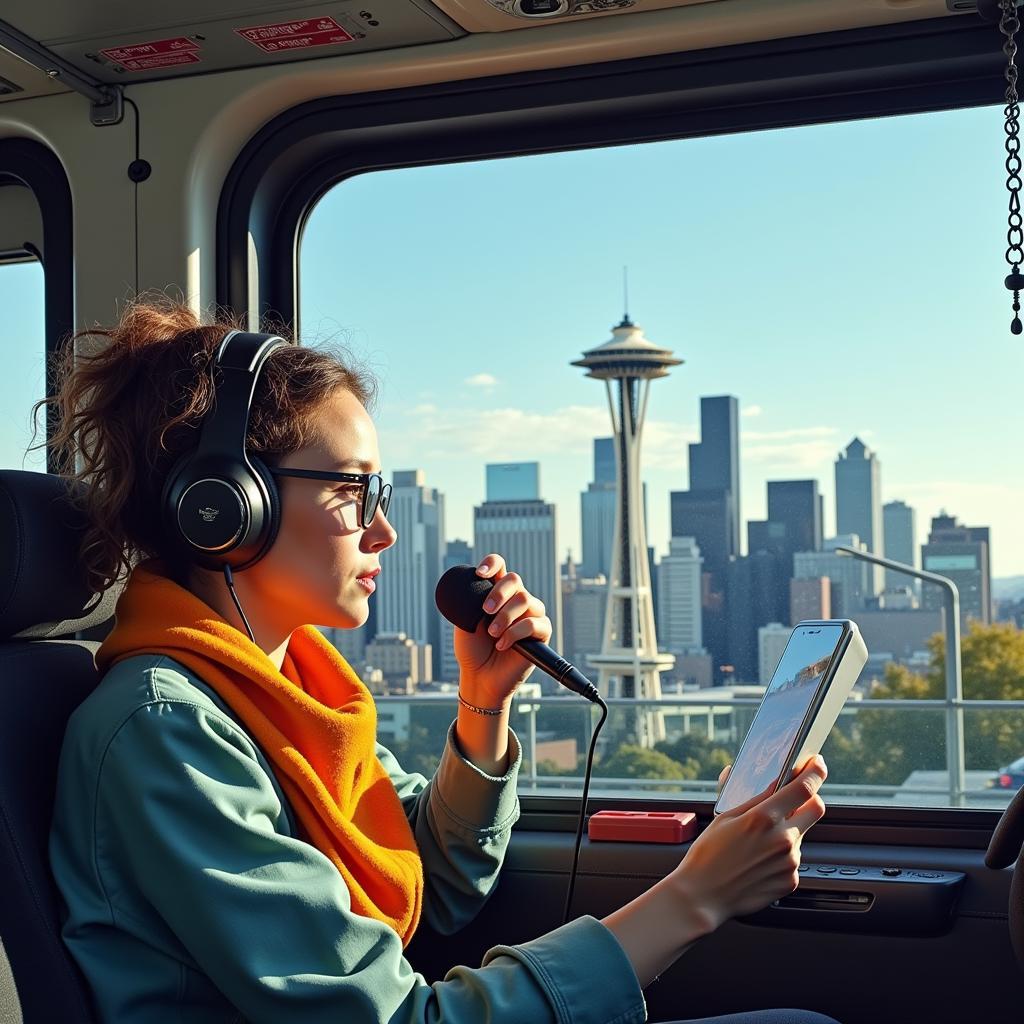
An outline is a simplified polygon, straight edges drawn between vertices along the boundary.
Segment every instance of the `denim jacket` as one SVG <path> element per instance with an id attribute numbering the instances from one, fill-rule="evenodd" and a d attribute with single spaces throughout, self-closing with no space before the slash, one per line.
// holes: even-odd
<path id="1" fill-rule="evenodd" d="M 479 968 L 456 967 L 432 986 L 405 960 L 399 936 L 384 923 L 354 914 L 343 878 L 322 853 L 299 836 L 291 809 L 264 755 L 227 706 L 197 675 L 163 655 L 137 655 L 115 665 L 69 721 L 61 756 L 49 858 L 66 911 L 61 935 L 90 985 L 99 1021 L 138 1024 L 265 1022 L 269 1024 L 545 1024 L 632 1024 L 646 1020 L 645 1004 L 631 965 L 612 933 L 593 917 L 583 917 L 523 945 L 492 947 Z M 378 744 L 378 755 L 403 801 L 424 863 L 424 916 L 436 929 L 451 934 L 474 917 L 494 887 L 518 808 L 516 781 L 522 751 L 511 737 L 511 767 L 501 779 L 486 775 L 459 753 L 452 728 L 433 780 L 403 772 L 391 753 Z"/>

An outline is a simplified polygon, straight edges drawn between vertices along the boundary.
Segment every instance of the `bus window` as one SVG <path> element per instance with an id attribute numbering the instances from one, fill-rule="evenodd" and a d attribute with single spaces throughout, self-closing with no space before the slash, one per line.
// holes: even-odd
<path id="1" fill-rule="evenodd" d="M 1009 334 L 1000 262 L 1007 198 L 992 155 L 1002 108 L 984 107 L 712 137 L 364 173 L 328 190 L 306 221 L 300 251 L 301 334 L 306 344 L 339 339 L 377 370 L 383 389 L 376 415 L 399 540 L 385 555 L 372 626 L 332 638 L 381 693 L 381 737 L 413 766 L 426 769 L 454 709 L 458 669 L 450 653 L 452 632 L 433 610 L 432 586 L 445 564 L 474 561 L 496 545 L 524 552 L 513 567 L 544 601 L 555 624 L 554 645 L 596 679 L 587 657 L 601 652 L 614 513 L 616 461 L 605 385 L 571 363 L 631 325 L 683 362 L 652 382 L 640 455 L 658 651 L 675 658 L 648 693 L 619 683 L 595 771 L 595 793 L 713 797 L 720 768 L 733 757 L 795 620 L 844 616 L 858 621 L 872 656 L 827 746 L 830 802 L 1003 807 L 1024 780 L 1024 633 L 1024 534 L 1017 525 L 1024 492 L 1006 442 L 1024 431 L 1019 389 L 1020 342 Z M 590 725 L 590 710 L 536 673 L 520 694 L 512 721 L 524 745 L 523 792 L 578 791 Z M 941 590 L 860 558 L 872 554 L 945 575 L 960 587 L 964 697 L 1001 704 L 948 709 Z"/>
<path id="2" fill-rule="evenodd" d="M 0 261 L 0 307 L 3 311 L 0 339 L 5 371 L 0 377 L 0 467 L 46 472 L 46 458 L 44 448 L 28 452 L 29 445 L 45 440 L 45 417 L 40 413 L 36 440 L 32 441 L 32 422 L 30 411 L 33 404 L 46 394 L 45 367 L 44 271 L 37 259 L 26 257 L 13 261 Z"/>

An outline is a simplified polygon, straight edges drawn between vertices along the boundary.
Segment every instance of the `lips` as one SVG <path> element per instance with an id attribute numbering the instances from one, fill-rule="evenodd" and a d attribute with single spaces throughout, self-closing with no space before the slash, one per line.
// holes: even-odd
<path id="1" fill-rule="evenodd" d="M 377 567 L 365 573 L 359 575 L 356 579 L 373 579 L 380 574 L 380 567 Z"/>

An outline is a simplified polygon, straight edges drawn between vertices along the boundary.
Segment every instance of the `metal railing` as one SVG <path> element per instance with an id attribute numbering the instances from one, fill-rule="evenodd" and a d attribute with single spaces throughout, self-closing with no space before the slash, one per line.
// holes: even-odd
<path id="1" fill-rule="evenodd" d="M 984 782 L 996 774 L 999 764 L 951 777 L 948 769 L 912 773 L 929 776 L 925 782 L 911 778 L 899 785 L 851 781 L 825 783 L 829 800 L 939 806 L 1005 806 L 1013 796 L 1012 790 L 989 788 Z M 666 696 L 659 700 L 608 698 L 611 725 L 617 710 L 659 712 L 669 720 L 683 718 L 682 726 L 670 731 L 673 739 L 685 735 L 699 735 L 735 752 L 750 719 L 736 712 L 749 708 L 750 716 L 762 700 L 758 697 L 713 696 L 713 689 L 687 694 Z M 518 695 L 513 700 L 512 725 L 523 744 L 524 765 L 519 784 L 521 792 L 554 795 L 582 789 L 582 774 L 546 774 L 538 769 L 538 717 L 547 709 L 567 710 L 583 717 L 582 750 L 588 745 L 597 716 L 592 706 L 571 695 L 545 696 Z M 839 720 L 865 711 L 882 710 L 893 712 L 931 711 L 945 719 L 948 715 L 974 711 L 1024 711 L 1024 700 L 1002 700 L 855 698 L 846 703 Z M 619 796 L 663 795 L 709 797 L 715 793 L 718 779 L 611 778 L 597 775 L 593 781 L 593 792 Z M 387 721 L 381 725 L 381 741 L 388 746 L 389 736 L 400 735 L 414 719 L 411 712 L 404 726 L 389 714 L 400 709 L 429 706 L 449 709 L 453 718 L 458 708 L 455 692 L 377 697 L 378 707 Z M 941 741 L 949 736 L 949 729 L 935 730 Z M 1024 734 L 1022 730 L 1020 755 L 1024 755 Z M 444 735 L 437 736 L 439 755 Z M 694 727 L 699 718 L 705 727 Z"/>

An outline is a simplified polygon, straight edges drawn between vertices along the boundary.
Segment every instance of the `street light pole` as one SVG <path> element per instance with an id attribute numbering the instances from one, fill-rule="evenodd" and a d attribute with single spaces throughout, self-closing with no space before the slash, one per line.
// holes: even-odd
<path id="1" fill-rule="evenodd" d="M 947 766 L 950 784 L 950 801 L 953 806 L 963 806 L 965 765 L 963 703 L 961 667 L 960 622 L 958 589 L 954 581 L 945 576 L 916 568 L 910 565 L 845 546 L 837 546 L 835 551 L 885 568 L 895 572 L 933 583 L 942 588 L 944 599 L 944 610 Z"/>

